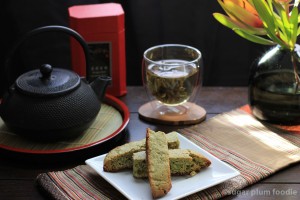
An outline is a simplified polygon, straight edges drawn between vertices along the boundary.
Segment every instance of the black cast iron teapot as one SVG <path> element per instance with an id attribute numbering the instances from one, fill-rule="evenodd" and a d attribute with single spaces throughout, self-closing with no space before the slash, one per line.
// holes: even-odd
<path id="1" fill-rule="evenodd" d="M 39 69 L 33 70 L 25 73 L 18 77 L 14 84 L 8 88 L 8 92 L 4 95 L 0 105 L 0 115 L 7 127 L 17 134 L 24 136 L 33 138 L 37 140 L 55 140 L 75 137 L 84 132 L 94 120 L 100 110 L 102 100 L 103 100 L 106 88 L 111 79 L 110 77 L 98 77 L 90 84 L 83 78 L 74 72 L 69 70 L 58 68 L 53 68 L 48 64 L 43 64 Z M 80 35 L 73 30 L 62 26 L 46 26 L 35 29 L 27 34 L 16 44 L 6 62 L 6 71 L 8 68 L 14 53 L 18 48 L 27 38 L 40 33 L 52 31 L 61 32 L 65 33 L 75 38 L 80 44 L 84 51 L 87 69 L 89 65 L 89 55 L 88 46 Z"/>

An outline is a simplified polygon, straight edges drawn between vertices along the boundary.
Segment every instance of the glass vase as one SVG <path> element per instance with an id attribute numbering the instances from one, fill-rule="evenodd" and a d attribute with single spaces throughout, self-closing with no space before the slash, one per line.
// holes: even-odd
<path id="1" fill-rule="evenodd" d="M 253 63 L 251 70 L 249 84 L 249 103 L 253 115 L 260 120 L 271 123 L 287 125 L 291 125 L 300 124 L 300 99 L 299 78 L 299 74 L 298 70 L 299 66 L 299 60 L 300 50 L 299 45 L 296 45 L 294 51 L 292 51 L 276 46 L 267 51 L 263 56 Z"/>

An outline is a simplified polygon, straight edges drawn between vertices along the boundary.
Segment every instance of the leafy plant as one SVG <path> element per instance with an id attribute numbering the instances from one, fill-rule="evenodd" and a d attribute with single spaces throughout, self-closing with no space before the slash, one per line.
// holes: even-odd
<path id="1" fill-rule="evenodd" d="M 293 0 L 217 0 L 228 16 L 220 13 L 213 13 L 214 18 L 225 26 L 231 29 L 240 36 L 253 42 L 265 45 L 271 45 L 278 44 L 283 48 L 293 50 L 296 43 L 297 37 L 300 33 L 299 23 L 300 19 L 298 8 L 299 0 L 291 1 Z"/>
<path id="2" fill-rule="evenodd" d="M 265 45 L 274 45 L 278 44 L 282 48 L 294 51 L 298 36 L 300 33 L 300 29 L 299 25 L 300 21 L 300 17 L 298 9 L 299 0 L 218 0 L 218 2 L 226 13 L 226 15 L 219 13 L 213 13 L 214 18 L 225 26 L 229 28 L 242 37 L 253 42 Z M 297 89 L 300 83 L 300 80 L 296 63 L 296 59 L 293 55 L 291 58 L 293 65 Z"/>

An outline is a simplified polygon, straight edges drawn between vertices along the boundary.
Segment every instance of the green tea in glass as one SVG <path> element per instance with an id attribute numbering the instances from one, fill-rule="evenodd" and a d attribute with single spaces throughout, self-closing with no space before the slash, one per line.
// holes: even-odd
<path id="1" fill-rule="evenodd" d="M 201 54 L 199 50 L 190 46 L 175 44 L 167 44 L 163 45 L 155 46 L 146 50 L 143 59 L 143 82 L 150 100 L 153 101 L 153 109 L 157 110 L 161 114 L 171 113 L 176 114 L 181 114 L 189 108 L 183 104 L 189 101 L 192 101 L 201 83 L 202 68 L 201 63 Z"/>

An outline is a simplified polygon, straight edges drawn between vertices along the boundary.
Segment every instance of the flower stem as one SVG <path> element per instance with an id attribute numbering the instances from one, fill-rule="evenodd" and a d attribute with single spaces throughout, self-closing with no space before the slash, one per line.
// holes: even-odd
<path id="1" fill-rule="evenodd" d="M 296 83 L 295 94 L 297 93 L 299 87 L 300 79 L 298 72 L 297 59 L 298 58 L 295 58 L 294 52 L 290 52 L 292 53 L 291 59 L 293 66 L 294 74 Z"/>

